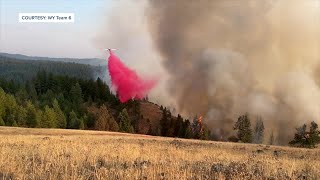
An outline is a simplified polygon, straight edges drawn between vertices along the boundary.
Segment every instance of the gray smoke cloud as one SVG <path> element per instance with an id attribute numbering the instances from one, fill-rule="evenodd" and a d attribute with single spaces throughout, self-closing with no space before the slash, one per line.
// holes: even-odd
<path id="1" fill-rule="evenodd" d="M 150 0 L 146 9 L 149 30 L 156 49 L 161 56 L 163 67 L 169 74 L 168 90 L 170 95 L 176 100 L 178 110 L 188 114 L 205 114 L 205 119 L 214 132 L 218 133 L 226 138 L 232 131 L 232 125 L 239 115 L 249 112 L 254 118 L 257 114 L 264 119 L 267 127 L 278 132 L 278 142 L 285 145 L 293 134 L 294 129 L 297 125 L 314 120 L 319 123 L 320 113 L 320 91 L 316 74 L 320 56 L 320 0 L 285 0 L 279 1 L 259 0 L 245 1 L 205 0 L 195 1 L 173 0 Z"/>
<path id="2" fill-rule="evenodd" d="M 166 106 L 170 105 L 185 116 L 204 115 L 204 121 L 214 133 L 225 138 L 234 133 L 232 127 L 239 116 L 247 112 L 251 115 L 253 122 L 257 116 L 261 116 L 267 130 L 274 132 L 280 144 L 287 144 L 293 135 L 294 128 L 310 121 L 320 122 L 320 26 L 320 0 L 250 0 L 244 1 L 210 0 L 187 1 L 183 0 L 148 0 L 144 1 L 117 1 L 107 17 L 95 39 L 95 45 L 100 49 L 108 47 L 120 49 L 115 53 L 131 67 L 144 74 L 154 75 L 160 77 L 160 82 L 149 98 Z"/>

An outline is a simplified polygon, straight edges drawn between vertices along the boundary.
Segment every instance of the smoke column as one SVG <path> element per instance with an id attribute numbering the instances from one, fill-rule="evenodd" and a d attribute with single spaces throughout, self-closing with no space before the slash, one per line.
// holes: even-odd
<path id="1" fill-rule="evenodd" d="M 170 95 L 176 100 L 179 111 L 191 114 L 202 114 L 214 133 L 225 138 L 230 135 L 234 121 L 241 115 L 248 112 L 254 121 L 256 116 L 262 116 L 268 128 L 277 131 L 278 140 L 280 144 L 285 144 L 292 138 L 294 127 L 312 121 L 320 122 L 320 90 L 319 86 L 320 34 L 320 0 L 283 0 L 279 1 L 261 0 L 236 1 L 214 0 L 184 1 L 186 0 L 150 0 L 146 12 L 148 27 L 156 49 L 161 57 L 163 66 L 169 74 L 168 90 Z"/>
<path id="2" fill-rule="evenodd" d="M 135 72 L 124 65 L 117 56 L 115 56 L 111 50 L 109 50 L 110 54 L 108 61 L 108 66 L 109 74 L 111 78 L 112 88 L 115 89 L 120 100 L 123 103 L 131 99 L 141 99 L 145 97 L 151 89 L 155 86 L 156 82 L 155 80 L 146 80 L 139 77 Z"/>

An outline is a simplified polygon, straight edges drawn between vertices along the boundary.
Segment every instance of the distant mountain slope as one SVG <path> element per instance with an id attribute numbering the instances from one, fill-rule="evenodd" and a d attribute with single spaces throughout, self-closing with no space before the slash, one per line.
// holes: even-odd
<path id="1" fill-rule="evenodd" d="M 0 77 L 10 80 L 13 80 L 19 82 L 23 82 L 29 80 L 35 76 L 37 72 L 44 70 L 44 71 L 58 75 L 65 75 L 85 79 L 95 79 L 98 77 L 100 77 L 106 81 L 107 81 L 106 76 L 106 70 L 105 66 L 94 66 L 90 65 L 71 62 L 67 62 L 43 60 L 29 60 L 25 59 L 23 60 L 16 58 L 0 55 Z M 24 56 L 20 55 L 22 57 Z"/>
<path id="2" fill-rule="evenodd" d="M 99 66 L 99 65 L 103 66 L 107 65 L 107 61 L 103 59 L 93 58 L 80 58 L 82 59 L 74 58 L 56 58 L 46 57 L 28 56 L 19 54 L 15 54 L 3 53 L 0 52 L 0 56 L 20 60 L 37 60 L 52 61 L 69 62 L 73 63 L 86 64 L 95 66 Z"/>

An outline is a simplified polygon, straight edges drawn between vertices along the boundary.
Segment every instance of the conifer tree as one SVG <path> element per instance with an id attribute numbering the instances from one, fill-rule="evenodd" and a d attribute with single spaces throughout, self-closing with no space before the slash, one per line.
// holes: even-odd
<path id="1" fill-rule="evenodd" d="M 5 113 L 6 109 L 5 108 L 6 94 L 2 88 L 0 86 L 0 117 L 3 117 L 1 118 L 5 117 Z"/>
<path id="2" fill-rule="evenodd" d="M 33 105 L 31 101 L 27 101 L 26 106 L 26 111 L 27 113 L 26 118 L 26 122 L 27 126 L 33 128 L 38 127 L 41 120 L 41 117 L 40 119 L 37 111 L 37 110 L 34 105 Z"/>
<path id="3" fill-rule="evenodd" d="M 95 129 L 99 130 L 108 131 L 118 131 L 119 129 L 119 127 L 117 123 L 114 119 L 113 117 L 106 106 L 104 105 L 103 105 L 99 108 L 98 113 L 96 113 Z"/>
<path id="4" fill-rule="evenodd" d="M 240 141 L 246 143 L 251 143 L 252 141 L 252 135 L 251 124 L 250 122 L 249 115 L 247 114 L 244 115 L 239 117 L 237 122 L 236 123 L 234 127 L 234 130 L 238 130 L 237 136 Z"/>
<path id="5" fill-rule="evenodd" d="M 131 124 L 127 110 L 125 108 L 120 112 L 119 117 L 120 121 L 119 126 L 119 130 L 122 132 L 126 132 L 133 133 L 134 129 L 133 131 L 133 126 Z"/>
<path id="6" fill-rule="evenodd" d="M 310 130 L 308 133 L 306 130 L 307 127 L 306 124 L 304 124 L 300 127 L 295 129 L 297 130 L 292 141 L 289 142 L 290 145 L 294 146 L 311 148 L 315 148 L 316 146 L 320 141 L 320 133 L 318 129 L 318 125 L 313 121 L 310 126 Z"/>
<path id="7" fill-rule="evenodd" d="M 56 128 L 57 120 L 56 114 L 53 109 L 48 106 L 45 106 L 44 110 L 42 114 L 41 125 L 41 127 L 46 128 Z"/>
<path id="8" fill-rule="evenodd" d="M 316 146 L 316 144 L 320 143 L 320 131 L 318 129 L 318 124 L 313 121 L 311 122 L 310 131 L 310 144 L 314 149 Z"/>
<path id="9" fill-rule="evenodd" d="M 82 118 L 81 117 L 79 125 L 79 129 L 83 130 L 85 128 L 84 123 L 84 119 Z"/>
<path id="10" fill-rule="evenodd" d="M 167 108 L 164 108 L 162 111 L 162 117 L 160 121 L 161 130 L 161 134 L 162 136 L 166 136 L 168 135 L 168 131 L 170 127 L 170 123 L 169 116 L 167 110 Z"/>
<path id="11" fill-rule="evenodd" d="M 72 110 L 69 114 L 69 128 L 74 129 L 79 129 L 80 125 L 80 123 L 81 123 L 79 118 L 78 118 L 76 113 L 73 111 Z"/>
<path id="12" fill-rule="evenodd" d="M 70 91 L 70 94 L 72 102 L 76 104 L 81 104 L 83 102 L 82 91 L 82 90 L 79 83 L 77 83 L 73 86 L 72 87 Z"/>
<path id="13" fill-rule="evenodd" d="M 55 99 L 54 99 L 52 104 L 54 112 L 56 113 L 57 121 L 57 127 L 60 128 L 65 128 L 67 127 L 67 123 L 66 118 L 63 112 L 60 108 L 58 101 Z"/>
<path id="14" fill-rule="evenodd" d="M 0 126 L 5 126 L 5 122 L 3 120 L 1 116 L 0 118 Z"/>

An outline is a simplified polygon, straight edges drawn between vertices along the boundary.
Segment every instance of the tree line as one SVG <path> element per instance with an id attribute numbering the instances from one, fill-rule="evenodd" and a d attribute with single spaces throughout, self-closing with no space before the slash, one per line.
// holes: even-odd
<path id="1" fill-rule="evenodd" d="M 248 114 L 244 115 L 240 116 L 236 122 L 233 129 L 237 131 L 237 135 L 229 137 L 229 141 L 237 142 L 250 143 L 262 144 L 264 139 L 264 132 L 265 128 L 261 117 L 256 118 L 256 123 L 253 129 L 252 129 L 251 125 L 251 121 Z M 308 125 L 304 124 L 300 127 L 296 128 L 296 133 L 294 134 L 294 138 L 293 140 L 289 142 L 289 145 L 297 147 L 313 148 L 317 147 L 315 146 L 320 143 L 320 132 L 318 129 L 318 125 L 313 120 L 310 124 L 310 128 L 308 132 L 307 130 L 307 126 Z M 273 133 L 272 131 L 268 140 L 268 144 L 274 145 L 275 138 Z"/>
<path id="2" fill-rule="evenodd" d="M 15 82 L 24 83 L 31 80 L 35 76 L 37 72 L 43 70 L 49 73 L 52 73 L 58 75 L 65 75 L 73 77 L 77 77 L 83 79 L 90 79 L 93 77 L 98 77 L 98 76 L 102 77 L 105 72 L 106 67 L 100 66 L 93 66 L 81 64 L 74 63 L 58 62 L 51 61 L 33 60 L 21 60 L 13 58 L 2 56 L 0 54 L 0 77 L 4 77 L 8 80 Z"/>
<path id="3" fill-rule="evenodd" d="M 140 101 L 131 100 L 124 104 L 119 101 L 116 95 L 111 92 L 107 84 L 99 78 L 95 80 L 77 78 L 64 75 L 56 75 L 43 71 L 39 71 L 32 80 L 21 83 L 16 83 L 10 80 L 0 79 L 0 125 L 25 127 L 36 128 L 57 128 L 80 129 L 115 131 L 133 133 L 139 133 L 141 121 L 145 119 L 140 109 Z M 160 123 L 157 127 L 149 122 L 144 128 L 149 128 L 146 134 L 160 136 L 203 139 L 209 139 L 210 132 L 206 126 L 196 118 L 191 122 L 180 115 L 176 117 L 172 115 L 169 109 L 162 106 L 158 108 L 162 111 Z M 147 101 L 147 98 L 142 101 Z"/>
<path id="4" fill-rule="evenodd" d="M 126 132 L 131 133 L 142 133 L 141 128 L 147 129 L 144 134 L 160 136 L 199 139 L 208 140 L 213 139 L 212 134 L 206 124 L 203 122 L 201 117 L 196 116 L 191 120 L 184 118 L 179 114 L 175 117 L 167 107 L 160 106 L 161 116 L 160 121 L 157 125 L 153 123 L 142 114 L 140 106 L 142 101 L 148 101 L 147 98 L 141 101 L 131 100 L 123 104 L 118 100 L 117 96 L 112 93 L 106 83 L 99 78 L 95 80 L 91 79 L 85 79 L 64 75 L 57 75 L 41 70 L 30 81 L 20 82 L 0 78 L 0 125 L 39 128 L 57 128 L 80 129 Z M 262 118 L 258 117 L 255 122 L 255 127 L 251 127 L 250 115 L 246 114 L 239 117 L 235 123 L 233 129 L 237 132 L 236 136 L 229 137 L 228 140 L 233 142 L 254 143 L 261 144 L 264 140 L 264 132 L 265 128 Z M 298 128 L 293 140 L 289 144 L 293 146 L 314 148 L 320 140 L 318 126 L 315 122 L 312 122 L 308 132 L 306 124 Z M 274 144 L 275 138 L 272 132 L 267 143 Z"/>

